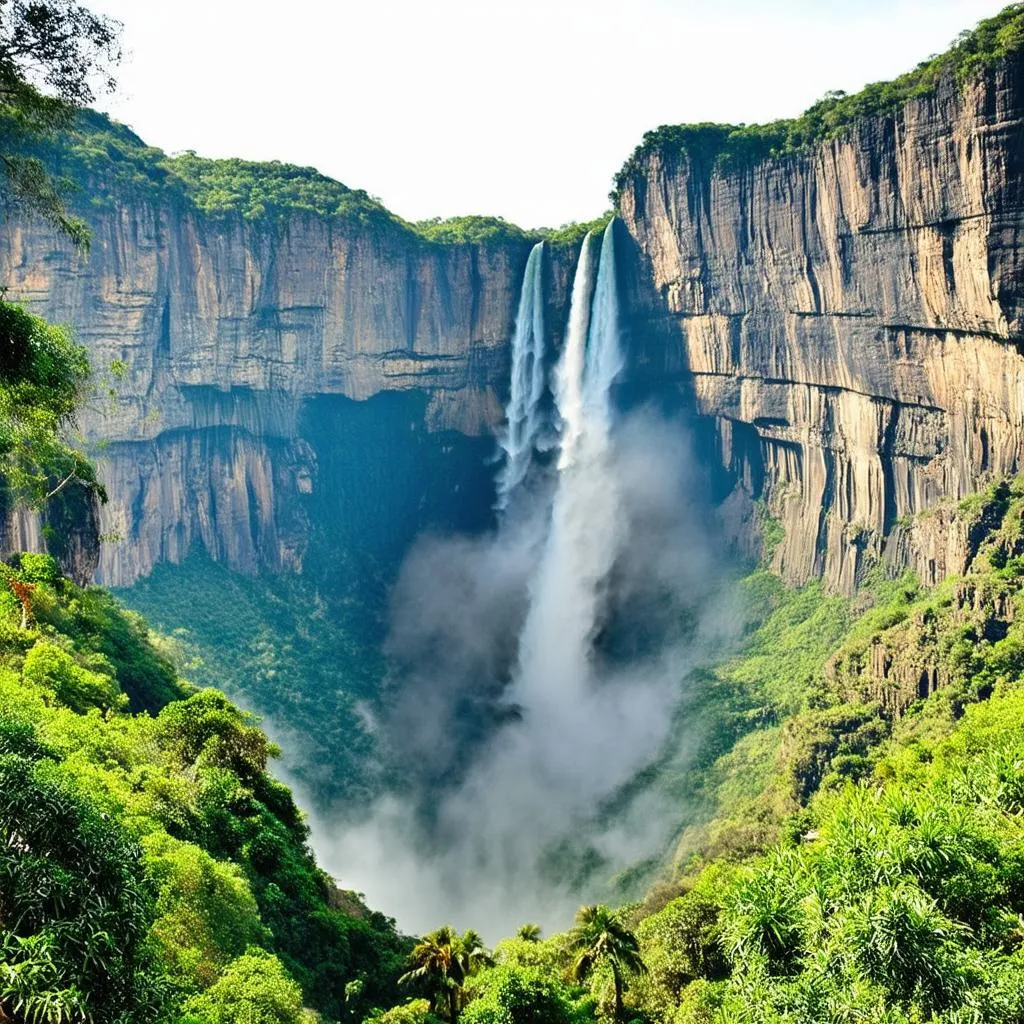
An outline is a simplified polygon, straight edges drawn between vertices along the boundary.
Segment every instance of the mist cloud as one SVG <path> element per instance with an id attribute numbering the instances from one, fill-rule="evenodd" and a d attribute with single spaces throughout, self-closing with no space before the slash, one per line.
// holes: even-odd
<path id="1" fill-rule="evenodd" d="M 564 928 L 580 901 L 597 896 L 613 873 L 663 848 L 677 821 L 650 791 L 618 809 L 610 825 L 599 817 L 600 806 L 660 753 L 684 695 L 686 673 L 721 650 L 730 638 L 729 596 L 704 482 L 684 423 L 641 409 L 577 456 L 578 478 L 541 471 L 513 504 L 499 530 L 481 538 L 423 538 L 410 554 L 394 591 L 387 651 L 392 668 L 388 709 L 375 725 L 403 783 L 360 823 L 317 825 L 318 855 L 344 886 L 364 892 L 371 905 L 396 917 L 403 929 L 420 932 L 446 922 L 478 928 L 494 940 L 527 920 Z"/>

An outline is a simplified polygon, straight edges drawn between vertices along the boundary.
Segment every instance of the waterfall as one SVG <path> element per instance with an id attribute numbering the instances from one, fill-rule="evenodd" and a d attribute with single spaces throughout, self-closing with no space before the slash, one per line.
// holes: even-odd
<path id="1" fill-rule="evenodd" d="M 540 407 L 545 385 L 544 355 L 545 351 L 543 277 L 543 242 L 538 242 L 531 251 L 525 269 L 512 344 L 510 396 L 506 411 L 507 426 L 501 445 L 505 454 L 505 461 L 497 482 L 497 508 L 503 509 L 507 507 L 512 492 L 526 477 L 542 426 Z"/>
<path id="2" fill-rule="evenodd" d="M 516 697 L 540 719 L 553 703 L 565 708 L 565 698 L 575 690 L 584 692 L 590 680 L 593 641 L 602 623 L 604 588 L 620 548 L 624 531 L 620 489 L 612 463 L 611 436 L 612 417 L 611 387 L 622 367 L 618 335 L 618 317 L 613 224 L 604 233 L 591 307 L 590 286 L 593 275 L 593 244 L 585 240 L 576 272 L 566 346 L 556 374 L 556 395 L 563 431 L 559 472 L 544 551 L 531 587 L 529 608 L 520 641 Z M 552 724 L 565 725 L 564 716 L 552 716 Z"/>
<path id="3" fill-rule="evenodd" d="M 584 239 L 573 282 L 566 342 L 555 372 L 555 389 L 556 405 L 561 421 L 560 455 L 558 465 L 560 471 L 570 464 L 583 431 L 583 377 L 591 312 L 597 240 L 591 232 Z"/>
<path id="4" fill-rule="evenodd" d="M 600 261 L 588 338 L 588 349 L 583 384 L 584 418 L 588 431 L 603 445 L 607 445 L 612 422 L 611 387 L 624 366 L 619 341 L 619 318 L 614 241 L 614 221 L 610 221 L 602 239 Z"/>
<path id="5" fill-rule="evenodd" d="M 400 658 L 394 715 L 384 723 L 392 747 L 409 751 L 409 800 L 391 794 L 376 804 L 373 819 L 360 833 L 347 828 L 339 858 L 348 879 L 378 902 L 425 929 L 443 918 L 505 932 L 528 915 L 563 925 L 580 899 L 599 896 L 601 881 L 552 878 L 549 855 L 565 845 L 568 863 L 595 850 L 610 874 L 651 854 L 668 841 L 656 793 L 647 791 L 607 821 L 597 811 L 663 749 L 690 669 L 726 635 L 731 603 L 719 604 L 712 547 L 692 506 L 688 448 L 679 426 L 641 412 L 619 418 L 612 395 L 622 367 L 614 226 L 585 238 L 573 280 L 566 339 L 550 379 L 561 451 L 523 488 L 533 451 L 543 445 L 548 410 L 538 328 L 541 249 L 535 249 L 524 281 L 517 325 L 501 495 L 516 508 L 484 536 L 431 539 L 415 551 L 395 588 L 389 646 Z"/>

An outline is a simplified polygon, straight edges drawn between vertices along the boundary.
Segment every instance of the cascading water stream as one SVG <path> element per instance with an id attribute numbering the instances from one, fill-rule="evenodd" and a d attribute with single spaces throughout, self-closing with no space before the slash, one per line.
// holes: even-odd
<path id="1" fill-rule="evenodd" d="M 590 683 L 593 640 L 601 624 L 603 586 L 617 557 L 623 530 L 620 488 L 611 463 L 611 387 L 622 366 L 618 337 L 618 317 L 613 224 L 609 224 L 602 241 L 597 280 L 590 298 L 594 259 L 590 238 L 583 245 L 574 282 L 568 337 L 556 379 L 558 409 L 563 425 L 562 449 L 548 537 L 530 592 L 530 604 L 520 641 L 515 696 L 530 713 L 541 719 L 556 706 L 564 710 L 570 690 L 585 691 Z M 562 728 L 559 716 L 551 714 L 551 727 Z"/>
<path id="2" fill-rule="evenodd" d="M 575 272 L 566 340 L 552 378 L 560 440 L 559 458 L 535 475 L 537 486 L 524 487 L 535 452 L 543 448 L 546 414 L 540 246 L 532 251 L 523 282 L 513 346 L 511 394 L 499 487 L 500 508 L 515 507 L 487 537 L 426 542 L 410 559 L 397 588 L 390 642 L 408 668 L 400 711 L 389 726 L 396 747 L 415 745 L 414 797 L 383 799 L 362 831 L 346 830 L 339 859 L 349 879 L 382 906 L 391 906 L 424 929 L 452 917 L 503 934 L 527 914 L 564 924 L 581 897 L 597 896 L 601 880 L 553 876 L 550 856 L 581 866 L 593 851 L 611 872 L 647 857 L 666 841 L 655 793 L 644 793 L 614 822 L 597 821 L 594 812 L 662 750 L 686 674 L 700 656 L 699 628 L 718 619 L 712 568 L 700 527 L 683 499 L 686 451 L 678 429 L 639 414 L 618 418 L 612 395 L 621 368 L 614 221 L 602 235 L 585 238 Z M 653 629 L 642 648 L 620 642 L 633 626 L 630 615 Z M 498 724 L 480 726 L 480 707 Z"/>
<path id="3" fill-rule="evenodd" d="M 624 366 L 619 340 L 619 317 L 614 238 L 614 220 L 608 224 L 602 239 L 600 261 L 588 336 L 588 349 L 583 381 L 584 419 L 586 433 L 606 447 L 608 442 L 612 424 L 611 387 Z"/>
<path id="4" fill-rule="evenodd" d="M 545 349 L 543 281 L 543 256 L 544 242 L 539 242 L 530 252 L 524 275 L 511 350 L 512 363 L 509 400 L 506 411 L 507 427 L 501 444 L 505 454 L 505 461 L 497 481 L 497 506 L 499 510 L 507 508 L 511 494 L 526 477 L 542 426 L 540 407 L 545 385 L 544 353 Z"/>
<path id="5" fill-rule="evenodd" d="M 555 371 L 555 391 L 556 405 L 561 421 L 560 453 L 558 463 L 559 472 L 570 464 L 583 431 L 583 379 L 593 292 L 593 279 L 596 266 L 597 238 L 589 232 L 584 240 L 578 261 L 572 288 L 569 319 L 565 345 Z"/>

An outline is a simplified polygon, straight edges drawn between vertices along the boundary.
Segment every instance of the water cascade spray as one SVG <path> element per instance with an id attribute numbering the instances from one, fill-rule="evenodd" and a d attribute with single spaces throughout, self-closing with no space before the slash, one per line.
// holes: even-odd
<path id="1" fill-rule="evenodd" d="M 686 499 L 686 446 L 679 429 L 637 413 L 618 417 L 613 392 L 622 368 L 614 220 L 602 235 L 585 238 L 575 272 L 565 344 L 551 378 L 560 442 L 558 457 L 529 489 L 522 486 L 544 434 L 546 405 L 541 280 L 542 249 L 536 246 L 526 269 L 513 344 L 511 395 L 499 488 L 500 507 L 517 506 L 487 537 L 427 541 L 412 554 L 398 585 L 391 639 L 410 668 L 400 716 L 391 727 L 398 744 L 418 743 L 441 785 L 429 780 L 409 803 L 393 795 L 379 801 L 372 819 L 359 832 L 347 827 L 337 862 L 351 884 L 419 930 L 446 918 L 504 935 L 527 914 L 564 926 L 580 897 L 597 895 L 600 878 L 575 884 L 551 875 L 551 855 L 569 864 L 594 851 L 611 872 L 648 856 L 667 840 L 657 792 L 643 793 L 611 822 L 597 821 L 594 812 L 662 750 L 688 672 L 721 633 L 710 547 Z M 498 693 L 504 722 L 487 730 L 485 744 L 453 749 L 452 739 L 466 707 L 487 708 Z M 642 651 L 615 645 L 633 614 L 643 617 L 649 609 L 664 609 Z"/>
<path id="2" fill-rule="evenodd" d="M 591 238 L 584 242 L 575 277 L 567 342 L 556 376 L 556 395 L 563 431 L 559 471 L 546 547 L 531 588 L 530 605 L 520 642 L 520 659 L 515 698 L 540 719 L 548 715 L 556 728 L 572 727 L 552 711 L 566 708 L 566 689 L 585 691 L 590 685 L 593 640 L 601 625 L 603 588 L 618 554 L 623 534 L 620 486 L 612 466 L 611 431 L 613 415 L 611 387 L 622 366 L 618 337 L 618 315 L 613 224 L 609 224 L 603 236 L 596 284 L 591 298 L 594 259 Z"/>
<path id="3" fill-rule="evenodd" d="M 555 391 L 556 403 L 561 422 L 560 455 L 558 463 L 559 471 L 570 464 L 583 431 L 583 377 L 593 294 L 593 280 L 597 262 L 596 253 L 598 243 L 595 235 L 588 233 L 584 240 L 578 261 L 572 289 L 569 319 L 565 345 L 555 371 Z"/>
<path id="4" fill-rule="evenodd" d="M 542 275 L 544 242 L 539 242 L 532 248 L 525 269 L 512 344 L 510 396 L 506 411 L 507 428 L 501 444 L 505 454 L 505 461 L 497 481 L 497 508 L 507 508 L 511 494 L 526 477 L 542 426 L 540 406 L 545 386 L 544 356 L 545 352 L 543 280 Z"/>

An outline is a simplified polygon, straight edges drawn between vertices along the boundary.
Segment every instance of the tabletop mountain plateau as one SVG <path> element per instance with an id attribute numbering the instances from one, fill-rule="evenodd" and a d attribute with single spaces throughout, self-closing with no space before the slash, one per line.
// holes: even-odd
<path id="1" fill-rule="evenodd" d="M 980 482 L 1018 466 L 1021 454 L 1019 241 L 1022 215 L 1022 64 L 1014 57 L 963 83 L 948 74 L 934 89 L 799 151 L 757 160 L 718 160 L 713 125 L 694 132 L 695 148 L 647 145 L 631 160 L 617 197 L 629 248 L 620 270 L 627 292 L 628 377 L 651 392 L 676 389 L 716 439 L 708 453 L 735 484 L 736 529 L 749 548 L 758 527 L 750 503 L 761 499 L 787 529 L 772 563 L 794 584 L 819 576 L 848 594 L 866 563 L 884 554 L 934 580 L 965 565 L 966 542 L 944 530 L 939 516 L 927 531 L 902 529 L 905 517 L 977 490 Z M 100 366 L 120 359 L 128 366 L 115 400 L 83 416 L 86 436 L 104 442 L 105 479 L 114 498 L 103 510 L 103 530 L 121 537 L 101 553 L 97 580 L 124 588 L 162 562 L 180 562 L 195 543 L 234 570 L 300 570 L 309 537 L 310 494 L 344 485 L 325 476 L 314 407 L 330 408 L 343 437 L 347 421 L 395 420 L 437 454 L 452 476 L 435 481 L 439 493 L 460 484 L 487 490 L 487 470 L 479 456 L 502 420 L 511 334 L 530 238 L 509 229 L 479 241 L 435 243 L 383 214 L 333 217 L 305 208 L 249 219 L 241 209 L 206 209 L 158 179 L 171 176 L 149 155 L 154 182 L 120 181 L 123 153 L 147 153 L 127 131 L 100 124 L 85 158 L 68 158 L 69 170 L 104 183 L 105 200 L 88 212 L 94 238 L 87 258 L 38 224 L 12 224 L 0 243 L 0 266 L 10 296 L 75 329 Z M 545 263 L 545 290 L 555 342 L 568 313 L 568 281 L 579 245 L 554 244 Z M 381 511 L 373 482 L 336 506 L 341 517 L 364 500 L 371 518 Z M 399 505 L 414 509 L 430 484 L 392 480 Z"/>

